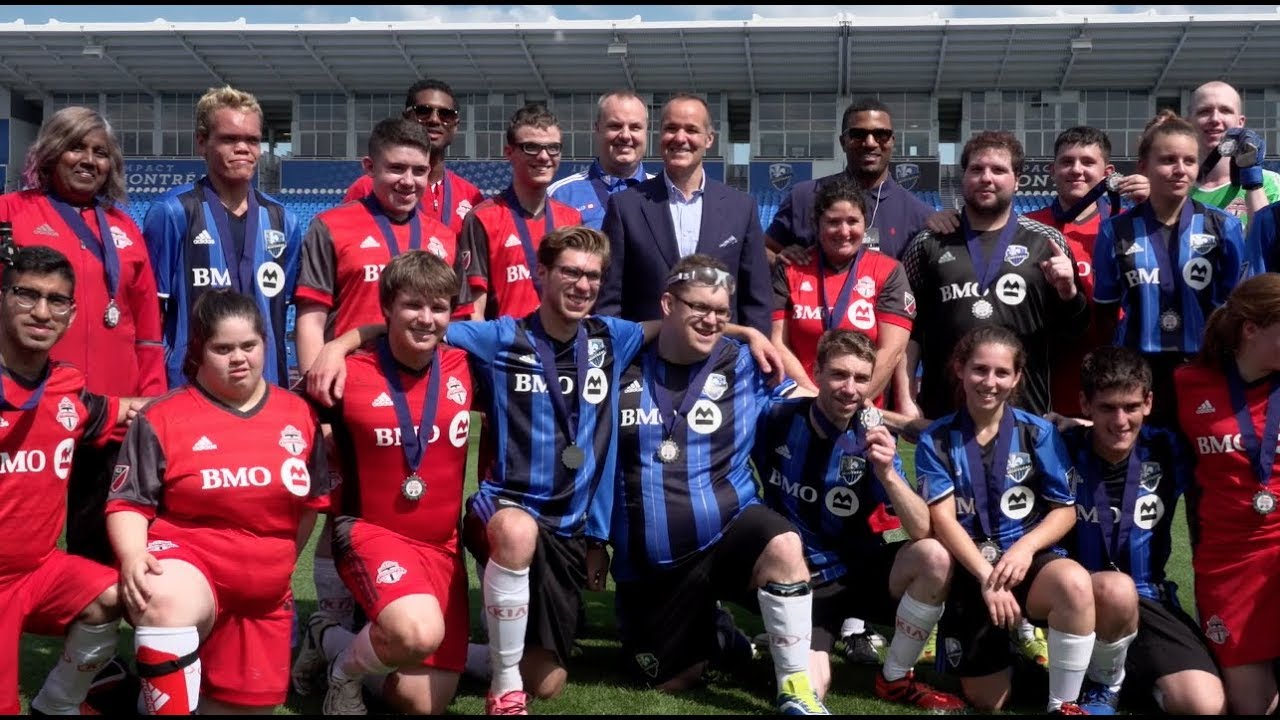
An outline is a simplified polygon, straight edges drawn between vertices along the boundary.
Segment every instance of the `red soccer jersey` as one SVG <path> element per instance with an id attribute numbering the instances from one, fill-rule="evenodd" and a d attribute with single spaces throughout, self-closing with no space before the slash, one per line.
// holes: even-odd
<path id="1" fill-rule="evenodd" d="M 178 537 L 191 528 L 206 548 L 223 548 L 222 552 L 205 554 L 217 558 L 218 566 L 209 568 L 217 578 L 235 578 L 245 595 L 275 603 L 287 593 L 297 553 L 296 538 L 302 513 L 319 505 L 330 490 L 324 444 L 315 414 L 302 398 L 270 385 L 259 405 L 245 412 L 229 408 L 192 382 L 150 403 L 131 423 L 115 468 L 106 512 L 135 511 L 153 520 L 150 534 L 162 537 L 172 529 Z"/>
<path id="2" fill-rule="evenodd" d="M 399 378 L 415 428 L 421 419 L 432 372 L 441 375 L 429 444 L 416 471 L 426 489 L 416 501 L 405 498 L 403 484 L 410 473 L 402 448 L 402 435 L 389 388 L 375 349 L 367 348 L 347 358 L 348 373 L 343 399 L 334 428 L 343 465 L 342 476 L 346 479 L 337 495 L 333 513 L 355 516 L 411 539 L 439 546 L 454 554 L 457 550 L 457 534 L 461 512 L 471 406 L 474 390 L 465 352 L 441 345 L 429 373 L 418 375 L 400 367 Z"/>
<path id="3" fill-rule="evenodd" d="M 320 213 L 312 222 L 304 238 L 296 301 L 313 301 L 330 309 L 331 337 L 336 337 L 350 329 L 384 322 L 379 302 L 379 281 L 383 268 L 393 257 L 391 250 L 365 201 L 355 201 Z M 460 294 L 465 295 L 466 286 L 457 262 L 456 237 L 452 231 L 432 218 L 420 214 L 422 224 L 421 249 L 429 251 L 454 267 L 459 276 Z M 410 223 L 390 223 L 400 252 L 410 249 Z M 460 295 L 458 305 L 465 305 L 468 300 Z"/>
<path id="4" fill-rule="evenodd" d="M 447 225 L 455 235 L 460 235 L 464 218 L 472 209 L 483 201 L 483 194 L 472 183 L 446 168 L 444 181 L 431 186 L 428 192 L 422 199 L 421 209 L 423 213 Z M 356 179 L 348 189 L 343 199 L 344 203 L 363 198 L 371 193 L 373 185 L 371 176 L 365 174 Z M 448 192 L 446 197 L 446 183 L 448 183 Z"/>
<path id="5" fill-rule="evenodd" d="M 75 448 L 82 439 L 99 443 L 107 438 L 118 413 L 118 401 L 86 392 L 84 375 L 68 364 L 51 363 L 43 388 L 26 386 L 7 374 L 0 375 L 4 401 L 0 408 L 0 520 L 4 525 L 0 543 L 0 576 L 26 572 L 39 565 L 53 552 L 64 525 L 67 500 L 67 484 Z M 19 409 L 36 396 L 40 392 L 37 404 L 30 410 Z"/>
<path id="6" fill-rule="evenodd" d="M 1261 547 L 1280 541 L 1280 511 L 1263 515 L 1253 510 L 1253 498 L 1262 488 L 1248 456 L 1244 451 L 1239 426 L 1232 406 L 1227 378 L 1218 369 L 1192 363 L 1175 370 L 1179 425 L 1197 455 L 1195 478 L 1200 494 L 1196 507 L 1200 535 L 1197 556 L 1205 549 L 1215 555 L 1247 546 Z M 1247 386 L 1246 399 L 1256 436 L 1262 440 L 1270 384 L 1269 379 Z M 1280 496 L 1280 453 L 1277 454 L 1270 478 L 1270 490 Z M 1274 444 L 1278 442 L 1274 437 L 1265 440 Z"/>
<path id="7" fill-rule="evenodd" d="M 120 261 L 120 277 L 115 301 L 121 317 L 113 329 L 104 322 L 109 299 L 103 262 L 78 237 L 41 191 L 29 190 L 0 196 L 0 221 L 12 222 L 15 241 L 20 246 L 46 245 L 68 257 L 76 276 L 77 319 L 50 352 L 52 359 L 77 365 L 86 375 L 88 388 L 95 393 L 114 396 L 161 395 L 167 388 L 157 287 L 143 235 L 126 212 L 116 207 L 105 210 L 110 227 L 108 236 L 113 243 Z M 99 237 L 98 219 L 91 209 L 80 213 L 89 228 Z"/>
<path id="8" fill-rule="evenodd" d="M 488 293 L 486 315 L 491 318 L 506 316 L 523 318 L 541 305 L 531 274 L 534 270 L 526 260 L 523 244 L 505 195 L 499 195 L 486 200 L 476 207 L 465 221 L 459 240 L 460 263 L 463 267 L 473 293 Z M 554 229 L 581 224 L 581 215 L 575 208 L 547 197 L 543 216 L 531 218 L 520 208 L 515 208 L 524 217 L 535 254 L 546 231 L 546 213 L 550 213 Z"/>
<path id="9" fill-rule="evenodd" d="M 789 346 L 812 380 L 813 379 L 817 344 L 824 331 L 824 318 L 838 301 L 844 282 L 853 268 L 852 264 L 836 272 L 827 270 L 825 280 L 827 308 L 823 307 L 819 284 L 819 266 L 815 251 L 815 259 L 804 266 L 776 264 L 774 274 L 775 309 L 771 318 L 785 322 Z M 911 332 L 917 305 L 901 262 L 874 250 L 866 250 L 857 265 L 855 284 L 850 293 L 847 309 L 840 318 L 837 327 L 862 332 L 878 345 L 879 323 L 884 322 L 900 326 Z"/>
<path id="10" fill-rule="evenodd" d="M 1080 417 L 1083 412 L 1079 403 L 1081 364 L 1085 355 L 1096 348 L 1113 343 L 1113 338 L 1103 337 L 1099 331 L 1099 324 L 1095 319 L 1082 337 L 1066 346 L 1056 349 L 1050 372 L 1051 403 L 1055 412 L 1070 417 Z M 1076 262 L 1079 279 L 1093 313 L 1094 281 L 1092 264 L 1093 249 L 1103 217 L 1103 212 L 1096 212 L 1080 223 L 1056 223 L 1051 206 L 1027 214 L 1028 218 L 1060 230 Z"/>

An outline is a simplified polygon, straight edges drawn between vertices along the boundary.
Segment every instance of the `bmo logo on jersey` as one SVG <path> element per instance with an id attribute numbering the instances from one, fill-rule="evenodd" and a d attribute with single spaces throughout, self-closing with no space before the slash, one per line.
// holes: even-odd
<path id="1" fill-rule="evenodd" d="M 202 287 L 231 287 L 231 282 L 230 271 L 225 269 L 209 268 L 198 268 L 192 268 L 192 286 L 197 288 Z"/>
<path id="2" fill-rule="evenodd" d="M 449 424 L 449 439 L 452 446 L 460 448 L 466 444 L 469 434 L 470 415 L 468 411 L 463 410 L 456 413 Z M 400 428 L 373 428 L 375 447 L 398 447 L 402 445 L 402 434 Z M 436 442 L 441 434 L 439 426 L 433 424 L 428 444 Z M 414 432 L 418 432 L 419 428 L 415 425 Z"/>
<path id="3" fill-rule="evenodd" d="M 270 470 L 264 467 L 256 466 L 252 467 L 242 467 L 234 469 L 226 468 L 204 468 L 200 470 L 202 481 L 201 490 L 243 487 L 265 487 L 271 485 L 272 477 Z"/>
<path id="4" fill-rule="evenodd" d="M 524 265 L 507 266 L 506 273 L 506 282 L 511 283 L 526 280 L 531 280 L 531 275 L 528 268 Z"/>
<path id="5" fill-rule="evenodd" d="M 620 427 L 628 427 L 638 425 L 654 426 L 662 424 L 660 412 L 657 408 L 648 409 L 642 408 L 624 408 L 620 410 Z"/>
<path id="6" fill-rule="evenodd" d="M 363 281 L 367 283 L 377 283 L 385 266 L 384 264 L 367 264 L 363 266 Z"/>
<path id="7" fill-rule="evenodd" d="M 1203 455 L 1222 454 L 1245 451 L 1240 434 L 1233 435 L 1211 436 L 1196 436 L 1196 444 L 1199 454 Z"/>

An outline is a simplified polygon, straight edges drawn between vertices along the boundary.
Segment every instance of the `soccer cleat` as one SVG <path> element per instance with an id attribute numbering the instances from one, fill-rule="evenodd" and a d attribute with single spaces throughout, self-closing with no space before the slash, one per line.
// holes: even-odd
<path id="1" fill-rule="evenodd" d="M 1047 668 L 1048 662 L 1048 646 L 1044 631 L 1037 626 L 1031 639 L 1014 638 L 1014 643 L 1019 653 L 1026 659 L 1043 668 Z"/>
<path id="2" fill-rule="evenodd" d="M 905 704 L 936 712 L 947 712 L 963 710 L 966 706 L 963 700 L 956 696 L 938 690 L 922 682 L 915 681 L 914 671 L 908 671 L 907 675 L 895 681 L 890 681 L 884 678 L 883 673 L 877 673 L 874 690 L 876 696 L 883 700 Z"/>
<path id="3" fill-rule="evenodd" d="M 1092 680 L 1086 679 L 1080 697 L 1079 707 L 1090 715 L 1115 715 L 1120 699 L 1118 693 L 1112 690 L 1107 686 Z"/>
<path id="4" fill-rule="evenodd" d="M 843 636 L 844 650 L 844 656 L 847 662 L 858 664 L 865 664 L 878 665 L 882 663 L 881 653 L 886 645 L 885 638 L 869 628 L 862 633 Z"/>
<path id="5" fill-rule="evenodd" d="M 935 662 L 936 658 L 936 650 L 937 632 L 936 625 L 928 637 L 918 662 L 923 662 L 931 664 Z"/>
<path id="6" fill-rule="evenodd" d="M 1087 715 L 1090 714 L 1078 705 L 1074 703 L 1063 703 L 1059 708 L 1048 713 L 1052 715 Z"/>
<path id="7" fill-rule="evenodd" d="M 350 678 L 338 679 L 333 676 L 333 667 L 331 662 L 328 674 L 328 689 L 325 696 L 322 710 L 324 715 L 366 715 L 367 711 L 363 697 L 363 684 L 360 678 Z"/>
<path id="8" fill-rule="evenodd" d="M 485 704 L 485 715 L 528 715 L 529 695 L 522 690 L 511 690 L 499 696 L 494 696 L 492 692 L 487 693 Z"/>
<path id="9" fill-rule="evenodd" d="M 787 715 L 831 715 L 812 688 L 807 672 L 802 671 L 789 675 L 782 681 L 777 698 L 777 706 L 780 714 Z"/>
<path id="10" fill-rule="evenodd" d="M 299 649 L 291 670 L 291 683 L 294 690 L 300 696 L 310 696 L 316 689 L 326 667 L 326 662 L 322 650 L 323 632 L 339 623 L 324 614 L 312 613 L 303 632 Z"/>

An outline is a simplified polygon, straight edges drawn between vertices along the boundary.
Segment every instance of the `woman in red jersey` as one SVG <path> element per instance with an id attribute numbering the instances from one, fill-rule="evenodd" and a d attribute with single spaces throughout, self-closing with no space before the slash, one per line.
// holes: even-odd
<path id="1" fill-rule="evenodd" d="M 75 274 L 77 318 L 51 353 L 52 360 L 73 364 L 84 373 L 89 392 L 109 396 L 155 396 L 165 391 L 164 358 L 156 285 L 143 236 L 123 207 L 126 200 L 124 162 L 120 147 L 104 117 L 87 107 L 66 107 L 49 116 L 27 154 L 23 174 L 24 191 L 0 195 L 0 221 L 12 222 L 15 242 L 21 246 L 47 245 L 67 256 Z M 102 448 L 79 446 L 69 483 L 67 550 L 110 565 L 113 561 L 106 538 L 103 509 L 110 480 L 107 475 L 117 455 L 122 432 Z"/>
<path id="2" fill-rule="evenodd" d="M 1193 526 L 1199 529 L 1193 560 L 1196 602 L 1201 628 L 1221 667 L 1231 714 L 1268 714 L 1277 708 L 1277 684 L 1272 665 L 1280 655 L 1280 506 L 1280 472 L 1276 472 L 1276 439 L 1280 429 L 1280 274 L 1267 273 L 1241 283 L 1207 321 L 1203 344 L 1196 361 L 1175 371 L 1178 416 L 1182 429 L 1198 456 L 1195 472 L 1197 495 Z"/>
<path id="3" fill-rule="evenodd" d="M 857 184 L 841 179 L 819 187 L 813 210 L 819 233 L 818 245 L 807 264 L 776 264 L 774 274 L 775 310 L 772 317 L 772 340 L 783 357 L 786 373 L 800 385 L 817 391 L 813 381 L 817 341 L 826 330 L 836 328 L 855 330 L 868 336 L 877 347 L 876 364 L 866 396 L 879 399 L 889 385 L 906 349 L 915 316 L 915 304 L 905 272 L 898 260 L 864 246 L 864 235 L 868 225 L 863 194 Z M 890 404 L 901 408 L 901 401 L 910 401 L 904 382 L 898 401 Z"/>
<path id="4" fill-rule="evenodd" d="M 189 714 L 199 703 L 201 714 L 268 710 L 285 701 L 289 680 L 292 603 L 290 584 L 299 543 L 309 533 L 317 506 L 330 488 L 317 417 L 304 400 L 263 380 L 264 324 L 253 300 L 228 290 L 203 294 L 194 307 L 184 369 L 189 383 L 148 405 L 131 426 L 115 469 L 107 511 L 108 532 L 121 566 L 121 593 L 134 626 L 137 664 L 147 711 L 153 714 Z"/>

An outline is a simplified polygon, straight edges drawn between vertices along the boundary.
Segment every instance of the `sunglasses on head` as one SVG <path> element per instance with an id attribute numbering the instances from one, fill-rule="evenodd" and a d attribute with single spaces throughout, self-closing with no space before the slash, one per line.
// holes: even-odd
<path id="1" fill-rule="evenodd" d="M 434 106 L 425 104 L 419 104 L 406 107 L 406 113 L 411 113 L 416 117 L 422 119 L 427 119 L 434 113 L 442 122 L 452 122 L 458 119 L 459 115 L 458 110 L 450 108 Z"/>
<path id="2" fill-rule="evenodd" d="M 849 128 L 844 131 L 843 135 L 850 140 L 860 141 L 864 141 L 870 136 L 874 138 L 878 143 L 884 143 L 894 137 L 894 131 L 889 128 L 877 128 L 873 129 L 853 128 Z"/>

